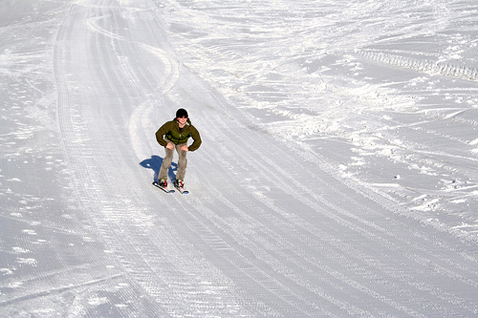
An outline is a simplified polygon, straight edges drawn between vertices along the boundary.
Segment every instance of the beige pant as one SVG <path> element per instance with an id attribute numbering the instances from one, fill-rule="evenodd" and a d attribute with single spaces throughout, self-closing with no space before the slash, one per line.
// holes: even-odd
<path id="1" fill-rule="evenodd" d="M 187 151 L 180 150 L 181 147 L 188 144 L 185 143 L 181 144 L 175 145 L 175 148 L 179 156 L 176 177 L 177 180 L 184 180 L 187 166 Z M 167 179 L 169 169 L 172 163 L 173 158 L 174 154 L 174 150 L 169 149 L 165 147 L 165 157 L 163 160 L 158 177 L 159 180 L 163 179 Z M 169 144 L 170 140 L 165 139 Z"/>

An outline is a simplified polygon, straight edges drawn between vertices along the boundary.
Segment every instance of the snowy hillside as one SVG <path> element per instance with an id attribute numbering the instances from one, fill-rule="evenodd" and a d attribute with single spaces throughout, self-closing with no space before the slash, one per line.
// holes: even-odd
<path id="1" fill-rule="evenodd" d="M 350 1 L 270 0 L 100 0 L 48 1 L 13 0 L 0 2 L 0 317 L 478 317 L 478 5 L 475 1 L 355 0 Z M 178 107 L 187 109 L 204 142 L 200 149 L 188 154 L 187 195 L 163 193 L 150 184 L 157 176 L 165 151 L 156 143 L 155 132 L 163 123 L 173 118 Z"/>

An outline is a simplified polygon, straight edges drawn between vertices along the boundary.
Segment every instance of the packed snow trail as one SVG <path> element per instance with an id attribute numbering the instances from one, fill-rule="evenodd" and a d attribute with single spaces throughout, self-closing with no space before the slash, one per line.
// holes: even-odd
<path id="1" fill-rule="evenodd" d="M 161 18 L 160 10 L 148 1 L 80 1 L 52 12 L 63 13 L 61 21 L 54 19 L 48 23 L 58 23 L 51 49 L 52 81 L 57 92 L 55 126 L 63 164 L 55 168 L 57 183 L 72 185 L 49 195 L 62 203 L 57 207 L 39 203 L 38 215 L 29 214 L 28 209 L 16 208 L 14 215 L 7 212 L 8 204 L 2 206 L 2 248 L 0 315 L 6 317 L 38 316 L 107 317 L 334 317 L 361 316 L 434 317 L 470 317 L 478 315 L 478 274 L 475 244 L 459 240 L 448 233 L 408 218 L 396 204 L 359 185 L 342 180 L 326 160 L 318 154 L 272 135 L 217 91 L 214 87 L 182 64 L 168 41 L 167 27 Z M 171 119 L 179 107 L 186 108 L 205 142 L 198 151 L 190 154 L 187 178 L 188 196 L 162 193 L 151 185 L 164 154 L 153 134 L 163 122 Z M 48 183 L 40 172 L 30 171 L 20 177 L 27 179 L 30 172 L 38 187 Z M 5 159 L 2 174 L 9 176 L 8 163 Z M 29 45 L 37 45 L 33 38 Z"/>

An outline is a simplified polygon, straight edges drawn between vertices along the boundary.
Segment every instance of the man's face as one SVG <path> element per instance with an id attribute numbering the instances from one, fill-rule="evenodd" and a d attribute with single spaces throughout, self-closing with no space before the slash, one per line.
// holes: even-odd
<path id="1" fill-rule="evenodd" d="M 177 119 L 179 123 L 179 124 L 184 125 L 185 125 L 188 119 L 187 117 L 178 117 Z"/>

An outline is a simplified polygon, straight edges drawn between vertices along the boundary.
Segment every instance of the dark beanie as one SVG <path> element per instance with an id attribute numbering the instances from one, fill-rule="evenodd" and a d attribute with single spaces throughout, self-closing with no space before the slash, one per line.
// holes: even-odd
<path id="1" fill-rule="evenodd" d="M 178 109 L 176 113 L 176 118 L 179 118 L 184 117 L 188 118 L 188 114 L 186 110 L 181 108 L 182 109 Z"/>

